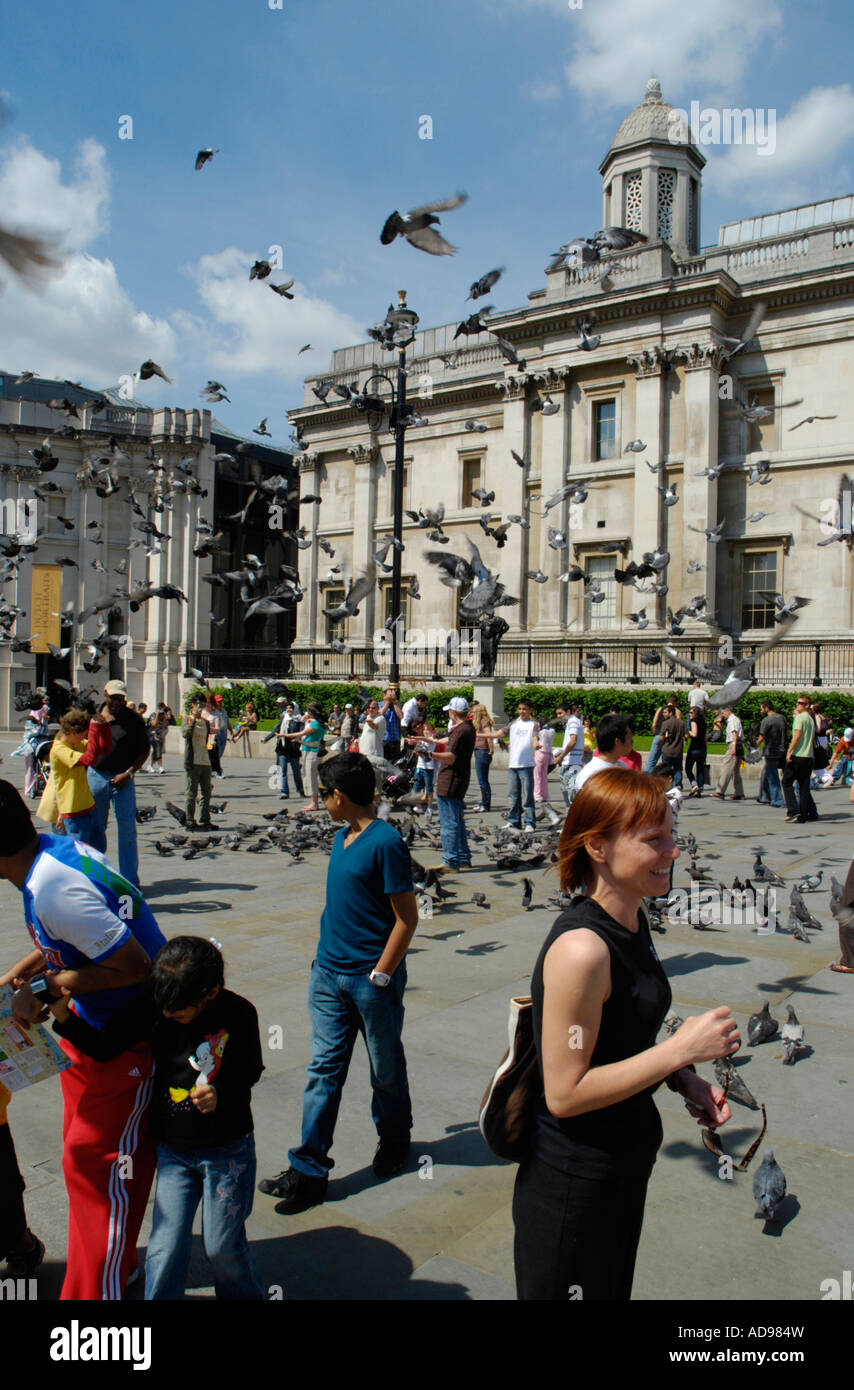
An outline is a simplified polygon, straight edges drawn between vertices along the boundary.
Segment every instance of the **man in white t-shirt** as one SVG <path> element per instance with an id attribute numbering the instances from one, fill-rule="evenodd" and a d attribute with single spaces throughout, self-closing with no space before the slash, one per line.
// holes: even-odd
<path id="1" fill-rule="evenodd" d="M 584 733 L 579 704 L 568 706 L 559 705 L 556 710 L 556 716 L 564 725 L 565 730 L 563 742 L 560 752 L 555 756 L 555 763 L 557 767 L 566 806 L 570 805 L 573 798 L 578 777 L 583 766 L 584 746 Z"/>
<path id="2" fill-rule="evenodd" d="M 533 707 L 527 699 L 521 699 L 517 707 L 517 719 L 503 729 L 496 732 L 495 737 L 509 736 L 510 746 L 508 777 L 508 789 L 510 797 L 510 805 L 506 828 L 522 829 L 522 809 L 524 804 L 526 834 L 535 831 L 534 782 L 534 768 L 535 758 L 534 739 L 539 731 L 539 725 L 533 716 Z"/>
<path id="3" fill-rule="evenodd" d="M 743 753 L 743 725 L 731 707 L 727 706 L 721 711 L 726 718 L 726 755 L 721 766 L 718 784 L 712 796 L 716 799 L 725 799 L 725 792 L 731 777 L 733 780 L 734 792 L 732 800 L 744 800 L 744 791 L 740 768 L 740 764 Z"/>
<path id="4" fill-rule="evenodd" d="M 404 703 L 402 708 L 401 729 L 403 737 L 409 734 L 414 724 L 423 723 L 426 717 L 427 705 L 427 697 L 423 694 L 414 695 Z"/>
<path id="5" fill-rule="evenodd" d="M 701 686 L 699 679 L 694 682 L 688 697 L 689 710 L 694 708 L 698 708 L 704 711 L 709 698 L 707 693 Z"/>
<path id="6" fill-rule="evenodd" d="M 633 751 L 633 731 L 630 719 L 626 715 L 605 715 L 596 726 L 597 748 L 596 755 L 583 767 L 577 778 L 575 785 L 575 795 L 579 793 L 584 784 L 593 776 L 602 771 L 615 768 L 629 771 L 620 760 Z"/>

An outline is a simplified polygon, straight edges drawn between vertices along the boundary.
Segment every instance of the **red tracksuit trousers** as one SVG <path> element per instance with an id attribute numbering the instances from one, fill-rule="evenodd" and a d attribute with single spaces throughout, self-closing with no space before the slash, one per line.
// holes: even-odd
<path id="1" fill-rule="evenodd" d="M 108 1062 L 92 1060 L 64 1039 L 59 1043 L 73 1065 L 60 1074 L 64 1101 L 63 1167 L 69 1203 L 67 1267 L 61 1300 L 121 1300 L 129 1271 L 136 1266 L 136 1243 L 153 1180 L 156 1152 L 148 1130 L 147 1109 L 151 1098 L 153 1065 L 150 1045 L 142 1042 Z"/>

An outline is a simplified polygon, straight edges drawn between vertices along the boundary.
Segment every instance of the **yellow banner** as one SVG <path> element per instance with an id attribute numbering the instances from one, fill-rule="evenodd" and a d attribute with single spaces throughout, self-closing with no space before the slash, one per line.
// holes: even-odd
<path id="1" fill-rule="evenodd" d="M 33 653 L 47 653 L 49 644 L 60 646 L 60 620 L 59 613 L 61 601 L 62 567 L 47 565 L 33 565 L 32 570 L 30 633 L 38 635 L 31 640 L 30 648 Z"/>

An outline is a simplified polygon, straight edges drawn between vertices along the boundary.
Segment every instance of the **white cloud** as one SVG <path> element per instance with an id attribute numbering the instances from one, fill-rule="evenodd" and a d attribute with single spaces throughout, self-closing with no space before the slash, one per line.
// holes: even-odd
<path id="1" fill-rule="evenodd" d="M 169 372 L 169 362 L 175 358 L 176 336 L 168 323 L 136 309 L 120 284 L 112 262 L 75 251 L 67 260 L 62 274 L 32 289 L 10 276 L 0 294 L 0 313 L 3 325 L 3 365 L 9 368 L 37 370 L 40 375 L 66 377 L 97 387 L 118 384 L 120 374 L 132 374 L 146 357 L 153 356 Z M 14 360 L 10 361 L 10 345 L 14 343 Z"/>
<path id="2" fill-rule="evenodd" d="M 575 12 L 569 11 L 577 38 L 574 54 L 566 69 L 568 80 L 583 96 L 609 107 L 622 106 L 636 93 L 635 103 L 642 101 L 646 79 L 653 73 L 661 80 L 664 99 L 674 103 L 675 94 L 698 96 L 697 85 L 719 84 L 723 74 L 730 90 L 742 79 L 755 48 L 782 27 L 782 15 L 776 0 L 717 0 L 713 10 L 708 12 L 708 23 L 699 23 L 696 4 L 675 5 L 669 0 L 603 0 Z"/>
<path id="3" fill-rule="evenodd" d="M 175 335 L 168 323 L 137 309 L 121 286 L 112 261 L 94 257 L 83 249 L 109 228 L 110 181 L 105 149 L 91 138 L 80 145 L 70 180 L 63 182 L 60 161 L 48 157 L 23 138 L 6 153 L 0 165 L 0 205 L 6 226 L 44 235 L 60 243 L 66 251 L 60 271 L 30 286 L 5 270 L 0 295 L 4 366 L 85 381 L 95 386 L 117 383 L 120 375 L 133 372 L 147 356 L 167 361 L 175 355 Z M 14 343 L 14 361 L 7 360 Z"/>
<path id="4" fill-rule="evenodd" d="M 792 202 L 808 201 L 825 196 L 829 192 L 846 193 L 848 182 L 840 178 L 839 161 L 841 153 L 854 141 L 854 92 L 848 83 L 833 87 L 815 88 L 796 101 L 786 114 L 774 113 L 774 123 L 766 112 L 762 134 L 769 153 L 760 153 L 760 145 L 703 146 L 709 160 L 704 176 L 704 185 L 722 192 L 741 192 L 746 190 L 774 196 L 774 207 L 782 207 Z"/>
<path id="5" fill-rule="evenodd" d="M 248 281 L 248 269 L 255 257 L 233 246 L 217 253 L 202 256 L 189 270 L 209 319 L 181 313 L 172 316 L 183 333 L 204 351 L 205 360 L 213 370 L 238 374 L 279 374 L 294 377 L 328 362 L 333 347 L 364 340 L 364 327 L 325 300 L 309 296 L 297 281 L 291 289 L 295 300 L 284 300 L 270 291 L 269 284 L 291 278 L 287 271 L 275 272 L 265 281 Z M 296 359 L 300 348 L 309 341 L 315 350 Z"/>
<path id="6" fill-rule="evenodd" d="M 308 370 L 325 368 L 333 347 L 363 340 L 364 327 L 324 299 L 312 297 L 296 283 L 294 300 L 283 300 L 270 292 L 269 282 L 248 282 L 248 268 L 255 257 L 234 247 L 200 258 L 189 270 L 199 304 L 163 309 L 158 317 L 137 307 L 121 284 L 114 262 L 96 257 L 86 249 L 109 228 L 110 179 L 105 149 L 91 138 L 80 145 L 71 174 L 64 179 L 61 164 L 22 139 L 0 161 L 0 204 L 4 226 L 56 240 L 65 251 L 60 271 L 29 284 L 4 269 L 0 279 L 1 367 L 36 371 L 41 375 L 78 379 L 95 388 L 117 383 L 121 375 L 134 373 L 145 358 L 153 357 L 176 382 L 173 388 L 155 380 L 134 389 L 143 400 L 174 399 L 197 370 L 246 376 L 252 374 L 300 377 Z M 325 278 L 334 283 L 342 273 L 331 268 Z M 298 357 L 299 348 L 309 341 L 315 349 Z M 271 279 L 279 283 L 290 276 L 275 271 Z"/>
<path id="7" fill-rule="evenodd" d="M 62 183 L 60 161 L 49 158 L 22 137 L 4 156 L 0 168 L 0 201 L 4 223 L 14 228 L 55 238 L 68 250 L 80 250 L 109 230 L 110 181 L 105 148 L 92 139 L 84 140 L 79 148 L 70 182 Z"/>
<path id="8" fill-rule="evenodd" d="M 533 80 L 522 85 L 520 91 L 534 101 L 541 102 L 556 100 L 562 95 L 562 87 L 557 82 L 542 80 Z"/>

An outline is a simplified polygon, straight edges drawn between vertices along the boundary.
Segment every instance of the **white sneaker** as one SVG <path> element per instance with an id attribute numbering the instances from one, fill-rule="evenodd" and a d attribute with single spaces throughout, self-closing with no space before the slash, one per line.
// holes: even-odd
<path id="1" fill-rule="evenodd" d="M 527 825 L 523 829 L 523 833 L 528 834 L 535 834 L 535 828 L 531 826 Z"/>

